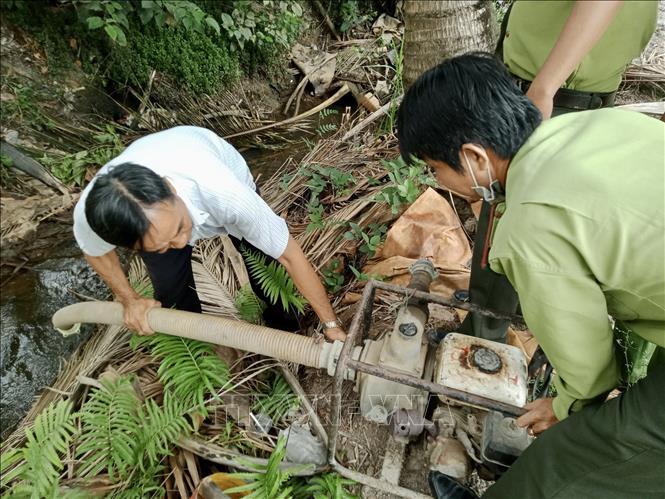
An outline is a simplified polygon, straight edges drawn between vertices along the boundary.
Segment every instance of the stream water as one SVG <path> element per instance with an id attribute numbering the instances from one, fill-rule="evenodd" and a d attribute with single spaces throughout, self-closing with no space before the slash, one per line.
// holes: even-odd
<path id="1" fill-rule="evenodd" d="M 4 439 L 25 414 L 43 388 L 50 385 L 55 379 L 62 364 L 89 333 L 91 327 L 85 328 L 79 336 L 64 338 L 51 326 L 50 317 L 61 307 L 79 301 L 72 290 L 87 296 L 102 299 L 108 294 L 107 289 L 81 257 L 63 257 L 49 260 L 35 266 L 11 281 L 3 288 L 0 303 L 0 315 L 2 326 L 0 334 L 0 426 Z"/>

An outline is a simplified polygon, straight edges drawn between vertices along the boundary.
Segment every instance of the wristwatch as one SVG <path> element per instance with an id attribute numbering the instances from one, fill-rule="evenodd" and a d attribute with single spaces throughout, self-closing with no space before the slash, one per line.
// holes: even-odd
<path id="1" fill-rule="evenodd" d="M 326 329 L 341 328 L 341 324 L 338 320 L 335 320 L 331 321 L 323 322 L 323 328 Z"/>

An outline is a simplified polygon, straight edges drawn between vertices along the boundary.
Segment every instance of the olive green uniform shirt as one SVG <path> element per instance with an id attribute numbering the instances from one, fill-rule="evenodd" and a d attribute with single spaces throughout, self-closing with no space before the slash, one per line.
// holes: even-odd
<path id="1" fill-rule="evenodd" d="M 665 126 L 658 120 L 628 111 L 604 109 L 559 116 L 540 125 L 512 160 L 507 173 L 505 210 L 496 227 L 489 256 L 491 270 L 506 275 L 517 291 L 526 322 L 556 369 L 554 411 L 560 420 L 589 402 L 601 398 L 619 383 L 621 359 L 616 355 L 609 315 L 621 321 L 642 337 L 660 346 L 665 346 Z"/>
<path id="2" fill-rule="evenodd" d="M 581 91 L 605 93 L 617 90 L 626 67 L 632 60 L 640 55 L 655 30 L 658 10 L 658 1 L 638 1 L 633 0 L 625 2 L 604 34 L 566 81 L 564 88 Z M 572 9 L 574 1 L 524 0 L 515 2 L 510 14 L 503 44 L 504 62 L 511 72 L 522 79 L 532 81 L 554 46 Z"/>

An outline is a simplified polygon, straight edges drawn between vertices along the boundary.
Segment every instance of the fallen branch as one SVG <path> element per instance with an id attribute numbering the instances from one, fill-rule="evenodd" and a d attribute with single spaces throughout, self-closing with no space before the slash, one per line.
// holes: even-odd
<path id="1" fill-rule="evenodd" d="M 285 363 L 280 362 L 280 371 L 283 376 L 297 395 L 304 409 L 309 417 L 309 421 L 318 435 L 327 446 L 328 444 L 328 436 L 316 412 L 295 375 L 289 370 Z"/>
<path id="2" fill-rule="evenodd" d="M 325 101 L 311 109 L 301 114 L 291 118 L 257 128 L 224 136 L 225 139 L 251 134 L 277 127 L 287 125 L 311 116 L 328 107 L 339 100 L 350 91 L 348 85 L 344 84 L 336 93 Z"/>
<path id="3" fill-rule="evenodd" d="M 284 109 L 284 113 L 287 113 L 294 99 L 302 90 L 309 80 L 308 76 L 304 75 L 292 94 L 287 101 Z M 297 111 L 295 114 L 297 115 Z"/>
<path id="4" fill-rule="evenodd" d="M 382 106 L 377 110 L 364 119 L 358 124 L 352 128 L 342 137 L 341 141 L 343 142 L 358 134 L 358 133 L 364 129 L 379 118 L 387 113 L 390 108 L 394 105 L 399 105 L 404 95 L 401 95 L 387 103 Z"/>
<path id="5" fill-rule="evenodd" d="M 199 456 L 209 461 L 242 470 L 256 472 L 249 464 L 265 466 L 269 463 L 267 459 L 253 457 L 209 443 L 195 437 L 189 438 L 182 438 L 176 443 L 179 447 Z M 303 465 L 282 462 L 279 467 L 281 471 L 294 471 L 293 476 L 312 476 L 328 469 L 327 465 L 318 466 L 312 465 L 303 469 Z"/>
<path id="6" fill-rule="evenodd" d="M 35 178 L 44 184 L 57 190 L 64 194 L 69 193 L 69 190 L 58 180 L 42 165 L 37 161 L 26 155 L 10 144 L 4 141 L 0 143 L 0 154 L 9 157 L 12 162 L 11 166 Z"/>
<path id="7" fill-rule="evenodd" d="M 319 0 L 313 0 L 313 2 L 319 12 L 323 18 L 328 28 L 333 35 L 337 41 L 342 41 L 336 30 L 327 12 L 322 5 Z"/>

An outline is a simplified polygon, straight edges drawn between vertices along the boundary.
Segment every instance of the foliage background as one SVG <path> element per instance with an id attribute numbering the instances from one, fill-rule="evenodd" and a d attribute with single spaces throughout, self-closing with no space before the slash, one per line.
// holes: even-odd
<path id="1" fill-rule="evenodd" d="M 45 0 L 12 0 L 1 3 L 1 14 L 8 20 L 33 35 L 46 52 L 50 73 L 63 73 L 73 65 L 81 67 L 85 72 L 111 89 L 127 86 L 146 87 L 152 69 L 170 76 L 191 91 L 210 93 L 239 79 L 242 74 L 249 75 L 257 72 L 268 73 L 275 68 L 299 33 L 303 22 L 303 9 L 298 1 L 197 0 L 193 1 L 177 0 L 63 0 L 56 2 Z"/>

